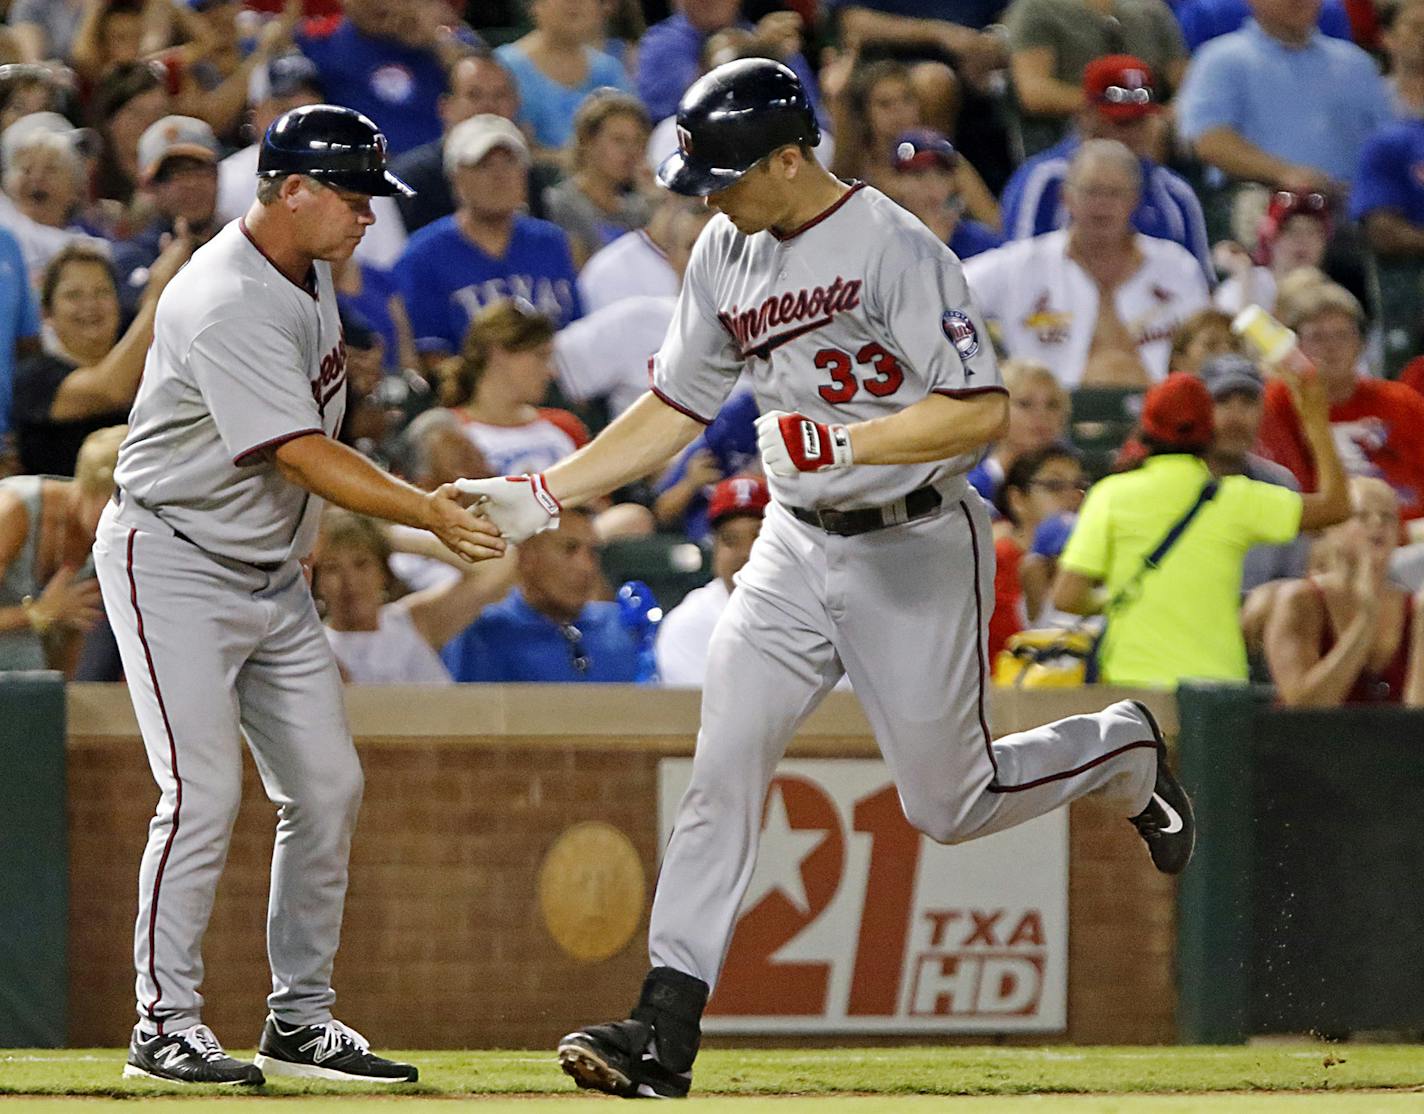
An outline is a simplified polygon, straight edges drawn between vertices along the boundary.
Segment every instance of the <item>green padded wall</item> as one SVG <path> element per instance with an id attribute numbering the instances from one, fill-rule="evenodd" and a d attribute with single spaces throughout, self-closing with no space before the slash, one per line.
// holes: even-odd
<path id="1" fill-rule="evenodd" d="M 1253 1034 L 1314 1032 L 1331 1037 L 1371 1031 L 1424 1032 L 1424 906 L 1421 896 L 1424 854 L 1424 712 L 1373 706 L 1312 711 L 1276 709 L 1268 688 L 1184 685 L 1178 693 L 1181 774 L 1196 803 L 1199 837 L 1196 857 L 1179 882 L 1179 1039 L 1193 1043 L 1236 1043 Z"/>
<path id="2" fill-rule="evenodd" d="M 52 672 L 0 673 L 0 1047 L 59 1047 L 66 1040 L 68 877 L 65 744 L 65 690 L 61 674 Z"/>

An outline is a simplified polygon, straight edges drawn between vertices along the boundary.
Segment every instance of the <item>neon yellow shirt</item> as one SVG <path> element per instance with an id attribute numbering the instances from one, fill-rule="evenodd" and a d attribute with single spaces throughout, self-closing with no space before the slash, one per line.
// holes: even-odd
<path id="1" fill-rule="evenodd" d="M 1247 550 L 1257 544 L 1287 542 L 1299 532 L 1302 497 L 1289 489 L 1240 476 L 1223 477 L 1215 498 L 1203 506 L 1156 570 L 1145 572 L 1133 593 L 1110 612 L 1100 654 L 1101 680 L 1115 684 L 1173 686 L 1185 679 L 1246 680 L 1249 671 L 1238 615 L 1243 560 Z M 1195 501 L 1210 474 L 1201 458 L 1183 454 L 1154 455 L 1133 472 L 1105 477 L 1090 489 L 1060 560 L 1063 568 L 1104 582 L 1110 599 L 1142 568 L 1143 561 Z"/>

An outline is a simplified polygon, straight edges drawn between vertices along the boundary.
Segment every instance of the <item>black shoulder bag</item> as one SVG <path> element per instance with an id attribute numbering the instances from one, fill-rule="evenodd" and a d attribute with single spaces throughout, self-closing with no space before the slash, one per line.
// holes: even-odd
<path id="1" fill-rule="evenodd" d="M 1109 600 L 1103 610 L 1104 622 L 1094 643 L 1092 653 L 1087 663 L 1085 679 L 1086 683 L 1096 683 L 1100 678 L 1100 654 L 1112 613 L 1134 593 L 1147 573 L 1158 568 L 1167 555 L 1202 508 L 1215 497 L 1219 489 L 1218 480 L 1213 477 L 1204 484 L 1196 500 L 1173 525 L 1136 572 Z"/>

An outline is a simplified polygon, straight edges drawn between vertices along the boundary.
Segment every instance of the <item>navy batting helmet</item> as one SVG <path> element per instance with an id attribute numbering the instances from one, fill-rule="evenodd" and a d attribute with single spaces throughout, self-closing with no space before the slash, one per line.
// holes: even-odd
<path id="1" fill-rule="evenodd" d="M 689 196 L 705 196 L 732 184 L 760 161 L 782 146 L 796 144 L 817 145 L 821 134 L 805 90 L 793 70 L 769 59 L 747 58 L 720 65 L 695 82 L 682 97 L 675 122 L 680 147 L 659 166 L 658 177 L 672 191 Z"/>
<path id="2" fill-rule="evenodd" d="M 387 196 L 399 193 L 411 197 L 415 191 L 387 169 L 385 137 L 368 117 L 348 108 L 323 104 L 295 108 L 278 117 L 268 128 L 259 151 L 258 178 L 275 178 L 293 174 L 308 176 L 324 184 L 359 194 Z"/>

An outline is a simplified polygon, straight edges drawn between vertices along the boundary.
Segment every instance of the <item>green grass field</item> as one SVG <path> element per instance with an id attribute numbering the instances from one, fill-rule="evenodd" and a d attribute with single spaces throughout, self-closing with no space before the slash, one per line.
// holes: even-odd
<path id="1" fill-rule="evenodd" d="M 691 1099 L 682 1106 L 693 1114 L 938 1114 L 1406 1114 L 1424 1109 L 1424 1095 L 1371 1093 L 1255 1095 L 1229 1093 L 1206 1096 L 1006 1096 L 947 1099 L 937 1096 L 704 1097 Z M 404 1112 L 421 1105 L 423 1114 L 450 1111 L 449 1098 L 282 1098 L 281 1114 L 391 1114 L 393 1106 Z M 475 1096 L 465 1100 L 477 1114 L 569 1114 L 618 1109 L 618 1100 L 572 1095 L 561 1098 L 506 1098 Z M 31 1114 L 95 1114 L 96 1107 L 118 1105 L 124 1100 L 85 1098 L 15 1098 L 0 1099 L 0 1109 Z M 237 1105 L 261 1101 L 250 1097 L 159 1100 L 164 1114 L 195 1110 L 207 1114 L 230 1114 Z"/>
<path id="2" fill-rule="evenodd" d="M 707 1050 L 697 1064 L 695 1098 L 685 1105 L 701 1114 L 750 1114 L 758 1109 L 791 1114 L 810 1108 L 835 1114 L 916 1114 L 943 1109 L 955 1114 L 1290 1114 L 1387 1114 L 1424 1110 L 1424 1049 L 1411 1046 L 1275 1044 L 1247 1047 L 1127 1048 L 925 1048 L 766 1050 Z M 0 1108 L 69 1114 L 120 1099 L 159 1099 L 165 1114 L 280 1098 L 279 1114 L 308 1114 L 318 1108 L 331 1114 L 414 1114 L 413 1106 L 448 1108 L 450 1099 L 473 1100 L 480 1114 L 568 1113 L 572 1104 L 616 1101 L 578 1093 L 545 1052 L 393 1052 L 421 1066 L 421 1084 L 399 1090 L 282 1081 L 240 1096 L 219 1088 L 185 1088 L 121 1079 L 121 1050 L 0 1050 Z"/>

